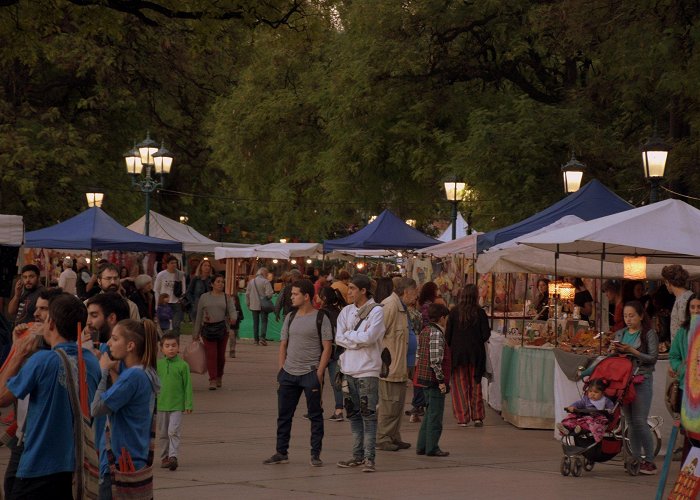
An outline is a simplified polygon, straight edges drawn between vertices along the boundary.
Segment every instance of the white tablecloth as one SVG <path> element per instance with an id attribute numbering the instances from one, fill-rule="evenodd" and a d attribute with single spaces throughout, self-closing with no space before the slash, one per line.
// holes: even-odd
<path id="1" fill-rule="evenodd" d="M 665 407 L 665 394 L 667 375 L 669 364 L 669 360 L 659 360 L 656 365 L 654 375 L 652 403 L 649 416 L 661 416 L 664 422 L 660 428 L 662 439 L 662 445 L 660 454 L 664 456 L 672 428 L 672 418 Z M 582 397 L 583 382 L 574 382 L 568 379 L 555 360 L 554 381 L 555 413 L 555 422 L 560 422 L 566 415 L 564 408 Z M 553 434 L 556 439 L 561 438 L 556 427 Z"/>
<path id="2" fill-rule="evenodd" d="M 489 382 L 486 378 L 482 379 L 482 390 L 483 396 L 487 403 L 496 411 L 501 411 L 501 386 L 500 382 L 501 362 L 502 353 L 505 337 L 499 332 L 492 331 L 489 341 L 489 357 L 493 372 L 492 380 Z"/>

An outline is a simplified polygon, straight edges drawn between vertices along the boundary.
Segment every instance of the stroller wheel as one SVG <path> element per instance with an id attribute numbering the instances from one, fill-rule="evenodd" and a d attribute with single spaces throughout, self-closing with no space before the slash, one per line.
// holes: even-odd
<path id="1" fill-rule="evenodd" d="M 583 469 L 584 464 L 580 457 L 576 457 L 574 461 L 573 460 L 573 464 L 571 472 L 574 477 L 579 477 L 582 475 Z"/>
<path id="2" fill-rule="evenodd" d="M 561 461 L 560 470 L 560 471 L 563 476 L 567 476 L 570 474 L 571 470 L 571 461 L 570 457 L 566 456 L 564 456 Z"/>
<path id="3" fill-rule="evenodd" d="M 627 460 L 625 463 L 625 468 L 628 474 L 632 475 L 630 476 L 635 476 L 639 475 L 640 469 L 641 464 L 639 460 L 638 460 L 634 458 Z"/>
<path id="4" fill-rule="evenodd" d="M 584 470 L 588 472 L 592 471 L 594 467 L 595 464 L 596 463 L 588 459 L 585 459 L 584 462 Z"/>

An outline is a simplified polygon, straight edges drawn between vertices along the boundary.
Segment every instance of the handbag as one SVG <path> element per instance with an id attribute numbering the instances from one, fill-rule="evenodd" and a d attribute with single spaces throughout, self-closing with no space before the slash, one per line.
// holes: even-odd
<path id="1" fill-rule="evenodd" d="M 665 398 L 665 402 L 669 413 L 674 414 L 680 414 L 681 411 L 682 393 L 678 379 L 674 379 L 668 386 L 666 390 Z"/>
<path id="2" fill-rule="evenodd" d="M 201 334 L 205 339 L 210 340 L 218 340 L 224 337 L 228 332 L 228 328 L 225 320 L 219 322 L 209 323 L 203 323 L 201 330 Z"/>
<path id="3" fill-rule="evenodd" d="M 94 433 L 91 416 L 87 406 L 87 386 L 82 390 L 78 389 L 68 357 L 62 349 L 55 349 L 62 361 L 64 368 L 73 418 L 73 425 L 76 465 L 73 478 L 73 496 L 76 500 L 89 499 L 97 500 L 99 496 L 99 455 L 95 446 Z M 79 357 L 78 362 L 78 376 L 80 381 L 86 380 L 85 367 L 82 357 L 82 348 L 78 346 Z"/>
<path id="4" fill-rule="evenodd" d="M 183 356 L 183 360 L 190 366 L 190 372 L 198 374 L 203 374 L 207 372 L 206 350 L 201 339 L 195 339 L 184 349 Z"/>
<path id="5" fill-rule="evenodd" d="M 272 313 L 275 309 L 274 305 L 272 301 L 269 297 L 265 296 L 261 296 L 256 283 L 256 277 L 253 280 L 253 286 L 255 290 L 259 300 L 260 306 L 260 311 L 266 313 Z"/>
<path id="6" fill-rule="evenodd" d="M 127 448 L 122 448 L 118 467 L 116 462 L 116 458 L 111 448 L 111 436 L 109 420 L 105 431 L 105 441 L 112 482 L 112 500 L 153 500 L 153 470 L 152 466 L 154 457 L 156 426 L 156 405 L 154 400 L 154 406 L 151 427 L 149 450 L 146 466 L 139 470 L 134 470 L 134 465 Z"/>

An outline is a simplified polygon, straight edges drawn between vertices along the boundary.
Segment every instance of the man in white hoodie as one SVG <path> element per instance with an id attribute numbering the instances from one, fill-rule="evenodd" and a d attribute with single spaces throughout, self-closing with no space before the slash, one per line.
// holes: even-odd
<path id="1" fill-rule="evenodd" d="M 370 280 L 366 275 L 356 274 L 348 285 L 348 298 L 351 303 L 342 310 L 338 318 L 335 340 L 337 345 L 346 349 L 340 357 L 340 365 L 345 381 L 343 388 L 347 417 L 350 421 L 353 438 L 353 456 L 351 460 L 338 462 L 337 466 L 342 468 L 363 466 L 363 472 L 375 472 L 375 450 L 377 423 L 378 384 L 382 361 L 381 356 L 383 339 L 385 331 L 382 308 L 371 299 Z"/>

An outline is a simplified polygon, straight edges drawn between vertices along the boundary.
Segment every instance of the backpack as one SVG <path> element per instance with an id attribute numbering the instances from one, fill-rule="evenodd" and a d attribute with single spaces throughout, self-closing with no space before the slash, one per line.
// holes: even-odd
<path id="1" fill-rule="evenodd" d="M 332 330 L 332 341 L 334 344 L 335 336 L 335 327 L 331 318 L 328 312 L 320 308 L 317 313 L 316 320 L 316 324 L 319 341 L 320 348 L 322 354 L 323 350 L 322 327 L 324 317 L 328 317 Z M 289 313 L 288 332 L 288 344 L 290 337 L 289 332 L 291 324 L 295 317 L 298 309 L 295 309 Z"/>

